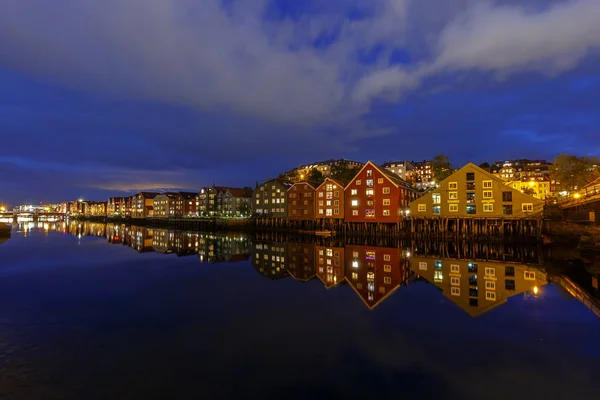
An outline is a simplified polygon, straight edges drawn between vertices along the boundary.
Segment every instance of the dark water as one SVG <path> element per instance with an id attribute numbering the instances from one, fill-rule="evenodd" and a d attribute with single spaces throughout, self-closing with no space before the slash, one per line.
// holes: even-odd
<path id="1" fill-rule="evenodd" d="M 600 394 L 600 318 L 554 283 L 537 249 L 475 244 L 400 243 L 377 247 L 323 240 L 319 243 L 284 241 L 251 241 L 243 235 L 224 236 L 96 224 L 57 224 L 16 226 L 11 239 L 0 244 L 0 399 L 66 399 L 367 398 L 503 399 L 507 398 L 594 399 Z"/>

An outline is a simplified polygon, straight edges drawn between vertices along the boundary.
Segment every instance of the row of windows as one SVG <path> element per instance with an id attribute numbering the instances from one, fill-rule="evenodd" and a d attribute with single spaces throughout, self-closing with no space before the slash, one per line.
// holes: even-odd
<path id="1" fill-rule="evenodd" d="M 366 189 L 365 194 L 368 196 L 372 196 L 374 193 L 374 189 Z M 390 192 L 390 187 L 383 187 L 382 190 L 382 194 L 389 194 Z M 351 189 L 351 195 L 355 196 L 358 195 L 358 189 Z"/>
<path id="2" fill-rule="evenodd" d="M 522 212 L 533 212 L 533 203 L 522 203 Z M 476 214 L 477 206 L 473 205 L 466 205 L 466 214 Z M 483 205 L 483 212 L 494 212 L 494 204 L 488 203 Z M 448 212 L 459 212 L 459 204 L 448 204 Z M 505 215 L 512 215 L 512 206 L 503 205 L 503 210 Z M 432 214 L 441 214 L 441 206 L 435 204 L 432 208 Z M 418 204 L 417 212 L 426 212 L 427 208 L 426 204 Z"/>

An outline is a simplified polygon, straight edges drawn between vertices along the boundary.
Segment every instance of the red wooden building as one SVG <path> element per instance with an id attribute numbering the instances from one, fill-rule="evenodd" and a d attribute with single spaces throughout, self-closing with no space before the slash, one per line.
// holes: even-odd
<path id="1" fill-rule="evenodd" d="M 345 277 L 345 251 L 343 247 L 316 246 L 316 276 L 322 281 L 326 288 L 331 288 L 343 282 Z"/>
<path id="2" fill-rule="evenodd" d="M 397 223 L 402 219 L 408 207 L 409 203 L 418 197 L 417 191 L 399 177 L 369 161 L 365 165 L 348 184 L 345 189 L 345 222 L 358 222 Z"/>
<path id="3" fill-rule="evenodd" d="M 344 196 L 344 183 L 332 178 L 326 178 L 324 182 L 316 188 L 316 219 L 344 219 L 344 211 L 345 207 Z"/>
<path id="4" fill-rule="evenodd" d="M 293 184 L 288 190 L 288 220 L 315 220 L 315 189 L 319 185 L 311 182 L 304 181 Z"/>

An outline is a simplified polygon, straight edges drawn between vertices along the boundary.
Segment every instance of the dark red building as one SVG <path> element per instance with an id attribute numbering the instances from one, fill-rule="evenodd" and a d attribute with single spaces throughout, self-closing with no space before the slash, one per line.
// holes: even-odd
<path id="1" fill-rule="evenodd" d="M 310 182 L 304 181 L 293 184 L 288 190 L 288 220 L 315 220 L 315 191 L 318 184 Z"/>
<path id="2" fill-rule="evenodd" d="M 403 218 L 410 202 L 416 199 L 418 195 L 416 190 L 399 177 L 369 161 L 348 184 L 345 189 L 345 222 L 360 222 L 397 223 Z"/>

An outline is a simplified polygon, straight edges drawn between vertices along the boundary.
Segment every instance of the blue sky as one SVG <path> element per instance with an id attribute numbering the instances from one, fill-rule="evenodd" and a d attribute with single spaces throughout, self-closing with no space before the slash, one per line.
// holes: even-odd
<path id="1" fill-rule="evenodd" d="M 582 155 L 600 155 L 600 3 L 596 0 L 444 0 L 149 0 L 56 0 L 50 8 L 45 0 L 5 0 L 0 3 L 0 202 L 52 202 L 77 198 L 100 199 L 142 190 L 181 188 L 196 189 L 205 185 L 250 185 L 302 163 L 340 156 L 358 160 L 425 159 L 441 153 L 449 156 L 454 165 L 519 157 L 550 159 L 562 151 Z"/>

